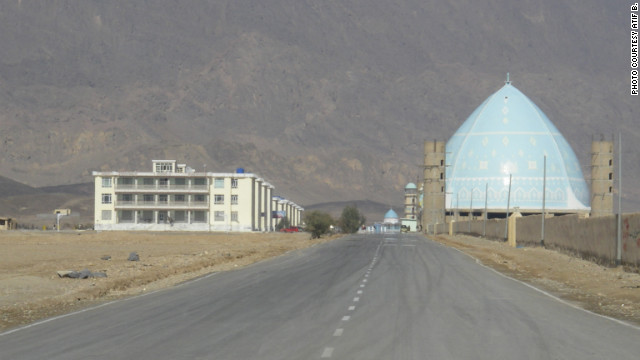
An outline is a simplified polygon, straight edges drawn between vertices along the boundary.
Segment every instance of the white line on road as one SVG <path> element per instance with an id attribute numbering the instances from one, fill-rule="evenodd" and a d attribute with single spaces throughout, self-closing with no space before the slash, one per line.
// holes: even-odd
<path id="1" fill-rule="evenodd" d="M 342 321 L 348 321 L 350 320 L 350 316 L 343 316 Z"/>
<path id="2" fill-rule="evenodd" d="M 357 293 L 357 294 L 361 294 L 364 292 L 362 290 L 358 290 Z"/>
<path id="3" fill-rule="evenodd" d="M 321 356 L 321 358 L 331 358 L 334 350 L 334 348 L 330 348 L 329 347 L 325 348 Z"/>
<path id="4" fill-rule="evenodd" d="M 351 311 L 355 310 L 355 306 L 349 306 L 348 310 Z"/>
<path id="5" fill-rule="evenodd" d="M 337 329 L 336 329 L 333 335 L 333 336 L 338 337 L 343 335 L 344 330 L 341 328 Z"/>
<path id="6" fill-rule="evenodd" d="M 356 302 L 358 302 L 360 299 L 360 297 L 354 297 L 353 301 Z"/>

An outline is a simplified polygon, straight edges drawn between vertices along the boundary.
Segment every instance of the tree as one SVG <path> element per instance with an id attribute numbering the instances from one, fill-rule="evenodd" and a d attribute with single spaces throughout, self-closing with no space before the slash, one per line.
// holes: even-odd
<path id="1" fill-rule="evenodd" d="M 305 214 L 305 223 L 306 225 L 305 229 L 311 233 L 312 239 L 320 238 L 320 236 L 329 232 L 330 227 L 334 221 L 330 214 L 320 211 L 316 210 Z"/>
<path id="2" fill-rule="evenodd" d="M 360 213 L 358 209 L 354 204 L 350 206 L 346 206 L 343 210 L 340 218 L 339 223 L 344 233 L 354 233 L 359 230 L 360 226 L 364 225 L 366 220 L 364 216 Z"/>
<path id="3" fill-rule="evenodd" d="M 282 229 L 291 227 L 290 226 L 290 222 L 288 218 L 286 216 L 282 218 L 281 219 L 276 226 L 276 231 L 280 231 Z"/>

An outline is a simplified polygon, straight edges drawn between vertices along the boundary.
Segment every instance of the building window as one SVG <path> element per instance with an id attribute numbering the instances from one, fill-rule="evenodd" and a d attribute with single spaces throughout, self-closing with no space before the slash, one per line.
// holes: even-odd
<path id="1" fill-rule="evenodd" d="M 119 196 L 119 200 L 126 203 L 130 203 L 133 202 L 133 194 L 122 194 L 120 195 Z"/>
<path id="2" fill-rule="evenodd" d="M 233 205 L 237 205 L 238 203 L 238 195 L 231 195 L 231 204 Z"/>
<path id="3" fill-rule="evenodd" d="M 153 178 L 144 178 L 143 181 L 143 185 L 147 186 L 151 186 L 155 185 L 155 182 Z"/>
<path id="4" fill-rule="evenodd" d="M 444 179 L 444 174 L 442 173 L 440 173 L 440 179 Z"/>
<path id="5" fill-rule="evenodd" d="M 222 195 L 216 194 L 218 195 L 214 195 L 214 204 L 224 204 L 224 195 Z"/>
<path id="6" fill-rule="evenodd" d="M 221 222 L 219 221 L 224 221 L 224 211 L 215 211 L 214 214 L 214 221 Z"/>
<path id="7" fill-rule="evenodd" d="M 102 210 L 102 220 L 111 220 L 112 218 L 112 211 L 110 210 Z"/>
<path id="8" fill-rule="evenodd" d="M 197 222 L 200 223 L 205 222 L 205 212 L 203 211 L 194 211 L 193 214 L 193 222 Z"/>
<path id="9" fill-rule="evenodd" d="M 613 173 L 609 173 L 609 180 L 612 180 L 613 178 Z"/>
<path id="10" fill-rule="evenodd" d="M 237 188 L 238 186 L 238 179 L 234 178 L 232 178 L 231 181 L 231 188 Z"/>
<path id="11" fill-rule="evenodd" d="M 160 178 L 159 181 L 159 186 L 166 187 L 168 187 L 169 183 L 169 179 L 167 178 Z"/>
<path id="12" fill-rule="evenodd" d="M 141 218 L 142 218 L 142 222 L 147 223 L 153 223 L 154 213 L 153 211 L 142 211 Z"/>
<path id="13" fill-rule="evenodd" d="M 108 188 L 112 187 L 112 179 L 110 178 L 102 178 L 102 187 L 104 188 Z"/>
<path id="14" fill-rule="evenodd" d="M 238 222 L 238 212 L 236 211 L 232 211 L 231 214 L 231 221 L 234 222 Z"/>
<path id="15" fill-rule="evenodd" d="M 182 223 L 186 222 L 187 218 L 186 219 L 185 211 L 174 211 L 174 221 L 180 223 Z"/>
<path id="16" fill-rule="evenodd" d="M 185 195 L 179 194 L 178 195 L 174 195 L 174 202 L 179 203 L 184 203 L 185 201 Z"/>
<path id="17" fill-rule="evenodd" d="M 122 178 L 117 178 L 117 184 L 120 185 L 134 185 L 134 179 L 129 177 L 124 177 Z"/>
<path id="18" fill-rule="evenodd" d="M 196 185 L 202 185 L 200 186 L 206 185 L 206 178 L 194 178 L 193 180 L 193 184 Z"/>
<path id="19" fill-rule="evenodd" d="M 102 194 L 102 204 L 111 204 L 112 202 L 112 194 Z"/>
<path id="20" fill-rule="evenodd" d="M 613 162 L 613 161 L 611 158 L 609 161 L 609 166 L 612 166 Z"/>
<path id="21" fill-rule="evenodd" d="M 175 178 L 174 181 L 175 181 L 175 185 L 181 186 L 185 186 L 186 184 L 186 179 L 184 178 Z"/>
<path id="22" fill-rule="evenodd" d="M 214 188 L 224 188 L 224 178 L 216 178 L 214 181 Z"/>
<path id="23" fill-rule="evenodd" d="M 204 195 L 195 195 L 193 196 L 194 202 L 205 202 L 206 200 L 206 196 Z"/>
<path id="24" fill-rule="evenodd" d="M 164 194 L 162 195 L 158 195 L 158 202 L 160 203 L 167 204 L 168 202 L 168 195 Z"/>
<path id="25" fill-rule="evenodd" d="M 169 172 L 173 172 L 173 163 L 156 163 L 156 173 Z"/>
<path id="26" fill-rule="evenodd" d="M 129 223 L 133 222 L 134 218 L 133 216 L 133 212 L 129 210 L 124 210 L 126 211 L 122 211 L 120 217 L 120 222 L 125 222 Z"/>
<path id="27" fill-rule="evenodd" d="M 612 193 L 612 187 L 609 187 L 609 193 Z"/>

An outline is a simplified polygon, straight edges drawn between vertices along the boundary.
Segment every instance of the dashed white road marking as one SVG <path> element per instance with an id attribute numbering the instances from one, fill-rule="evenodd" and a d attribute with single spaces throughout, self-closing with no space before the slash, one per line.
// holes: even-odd
<path id="1" fill-rule="evenodd" d="M 350 320 L 350 316 L 343 316 L 342 321 L 348 321 Z"/>
<path id="2" fill-rule="evenodd" d="M 361 294 L 364 292 L 362 290 L 358 290 L 357 293 L 357 294 Z"/>
<path id="3" fill-rule="evenodd" d="M 354 297 L 353 301 L 355 302 L 359 302 L 360 298 L 361 297 Z"/>
<path id="4" fill-rule="evenodd" d="M 355 306 L 349 306 L 348 310 L 351 311 L 355 310 Z"/>
<path id="5" fill-rule="evenodd" d="M 361 284 L 360 287 L 363 288 L 365 287 L 365 284 Z"/>
<path id="6" fill-rule="evenodd" d="M 343 335 L 344 329 L 340 328 L 335 330 L 333 336 L 338 337 Z"/>
<path id="7" fill-rule="evenodd" d="M 325 348 L 321 356 L 321 358 L 331 358 L 334 350 L 334 348 L 330 348 L 329 347 Z"/>

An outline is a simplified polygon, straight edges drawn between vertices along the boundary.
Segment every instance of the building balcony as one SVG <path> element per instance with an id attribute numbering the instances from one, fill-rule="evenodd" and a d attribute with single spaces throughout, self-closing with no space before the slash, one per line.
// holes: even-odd
<path id="1" fill-rule="evenodd" d="M 116 210 L 135 210 L 158 209 L 181 209 L 188 210 L 192 209 L 199 210 L 205 210 L 209 209 L 209 203 L 200 201 L 145 201 L 141 200 L 139 201 L 116 201 L 114 205 Z"/>
<path id="2" fill-rule="evenodd" d="M 124 192 L 129 193 L 208 193 L 209 189 L 208 185 L 178 185 L 174 184 L 160 185 L 122 184 L 115 184 L 115 193 L 122 193 Z"/>

